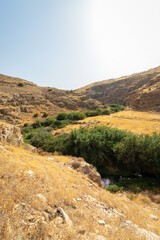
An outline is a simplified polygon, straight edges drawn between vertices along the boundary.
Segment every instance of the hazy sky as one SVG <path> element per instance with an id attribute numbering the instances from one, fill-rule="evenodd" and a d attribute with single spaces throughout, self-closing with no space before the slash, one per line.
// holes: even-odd
<path id="1" fill-rule="evenodd" d="M 0 0 L 0 73 L 12 76 L 20 77 L 33 82 L 41 86 L 46 86 L 55 87 L 63 89 L 75 89 L 96 81 L 118 77 L 149 69 L 160 65 L 160 0 Z"/>

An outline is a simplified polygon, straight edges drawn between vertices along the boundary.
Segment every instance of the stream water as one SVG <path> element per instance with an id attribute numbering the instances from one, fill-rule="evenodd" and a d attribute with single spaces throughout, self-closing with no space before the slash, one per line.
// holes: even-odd
<path id="1" fill-rule="evenodd" d="M 105 189 L 108 185 L 113 184 L 117 182 L 119 182 L 125 179 L 132 178 L 140 178 L 143 176 L 140 174 L 134 174 L 136 175 L 126 177 L 118 176 L 108 176 L 102 177 L 102 184 Z"/>

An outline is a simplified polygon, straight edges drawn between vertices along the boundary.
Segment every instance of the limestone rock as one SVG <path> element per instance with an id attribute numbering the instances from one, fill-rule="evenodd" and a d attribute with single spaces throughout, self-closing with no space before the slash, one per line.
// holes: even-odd
<path id="1" fill-rule="evenodd" d="M 77 171 L 82 173 L 88 176 L 88 178 L 95 182 L 100 186 L 102 187 L 102 183 L 100 174 L 97 171 L 95 167 L 87 163 L 81 158 L 74 158 L 71 162 L 71 167 Z"/>
<path id="2" fill-rule="evenodd" d="M 70 226 L 72 226 L 72 222 L 69 217 L 61 207 L 60 206 L 57 210 L 56 215 L 55 213 L 55 217 L 58 216 L 59 218 L 59 216 L 64 220 L 62 221 Z"/>
<path id="3" fill-rule="evenodd" d="M 13 142 L 11 143 L 16 143 L 18 145 L 22 145 L 23 143 L 23 138 L 21 133 L 20 128 L 13 125 L 8 125 L 2 124 L 0 127 L 0 141 L 5 141 L 10 143 Z"/>
<path id="4" fill-rule="evenodd" d="M 100 225 L 105 225 L 105 221 L 103 220 L 99 220 L 98 223 Z"/>
<path id="5" fill-rule="evenodd" d="M 150 215 L 151 219 L 155 221 L 159 220 L 158 219 L 157 216 L 153 215 Z"/>

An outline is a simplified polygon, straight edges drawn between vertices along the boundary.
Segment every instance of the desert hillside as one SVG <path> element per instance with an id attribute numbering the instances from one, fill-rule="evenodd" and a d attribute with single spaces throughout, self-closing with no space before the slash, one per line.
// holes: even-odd
<path id="1" fill-rule="evenodd" d="M 0 119 L 10 123 L 20 125 L 23 121 L 33 122 L 33 115 L 38 113 L 39 117 L 45 112 L 51 116 L 61 111 L 72 111 L 101 108 L 106 107 L 107 104 L 116 103 L 123 104 L 135 110 L 146 111 L 150 110 L 155 111 L 160 111 L 160 67 L 158 67 L 148 71 L 127 76 L 111 80 L 101 81 L 97 82 L 76 90 L 61 90 L 49 87 L 40 87 L 35 84 L 25 80 L 7 76 L 0 74 Z"/>
<path id="2" fill-rule="evenodd" d="M 160 67 L 158 67 L 144 72 L 122 77 L 120 78 L 109 80 L 101 81 L 97 82 L 76 90 L 77 93 L 82 93 L 92 98 L 100 101 L 106 104 L 112 103 L 116 103 L 123 104 L 130 107 L 134 109 L 145 110 L 151 110 L 160 111 L 160 100 L 159 102 L 160 96 Z"/>
<path id="3" fill-rule="evenodd" d="M 74 170 L 74 166 L 86 164 L 82 159 L 61 156 L 46 156 L 44 157 L 32 152 L 31 148 L 27 145 L 19 147 L 9 145 L 1 141 L 0 146 L 1 163 L 0 170 L 0 181 L 1 191 L 0 206 L 1 217 L 0 220 L 0 238 L 7 240 L 27 239 L 42 240 L 56 239 L 71 240 L 113 240 L 118 239 L 122 240 L 131 239 L 150 239 L 159 240 L 160 230 L 160 218 L 159 205 L 151 201 L 147 196 L 139 194 L 121 193 L 114 194 L 110 193 L 91 180 L 82 171 L 78 172 Z"/>
<path id="4" fill-rule="evenodd" d="M 68 91 L 60 90 L 55 88 L 39 87 L 37 85 L 22 79 L 6 76 L 1 74 L 0 77 L 0 119 L 15 124 L 21 124 L 22 120 L 33 122 L 33 115 L 37 113 L 41 116 L 45 112 L 51 116 L 61 111 L 67 111 L 91 108 L 92 109 L 106 106 L 100 102 L 85 95 L 75 93 L 74 91 Z"/>

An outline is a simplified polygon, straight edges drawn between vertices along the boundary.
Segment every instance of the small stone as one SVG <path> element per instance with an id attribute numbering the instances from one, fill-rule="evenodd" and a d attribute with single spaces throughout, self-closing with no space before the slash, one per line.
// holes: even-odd
<path id="1" fill-rule="evenodd" d="M 102 237 L 104 236 L 98 235 L 96 238 L 96 240 L 106 240 L 106 238 Z"/>
<path id="2" fill-rule="evenodd" d="M 54 224 L 59 225 L 63 223 L 63 219 L 60 217 L 56 217 L 55 221 L 54 219 Z"/>
<path id="3" fill-rule="evenodd" d="M 44 202 L 46 202 L 46 198 L 41 194 L 37 194 L 38 199 L 39 198 Z"/>
<path id="4" fill-rule="evenodd" d="M 83 226 L 80 226 L 78 230 L 78 233 L 83 234 L 81 235 L 85 234 L 86 230 Z"/>
<path id="5" fill-rule="evenodd" d="M 34 174 L 34 172 L 30 170 L 26 171 L 25 170 L 25 174 L 30 175 L 28 176 L 33 176 Z"/>
<path id="6" fill-rule="evenodd" d="M 77 201 L 82 201 L 82 199 L 81 198 L 77 198 Z"/>
<path id="7" fill-rule="evenodd" d="M 150 215 L 151 219 L 155 221 L 159 220 L 158 219 L 157 216 L 153 215 Z"/>
<path id="8" fill-rule="evenodd" d="M 105 221 L 103 220 L 99 220 L 98 223 L 100 225 L 105 225 Z"/>

